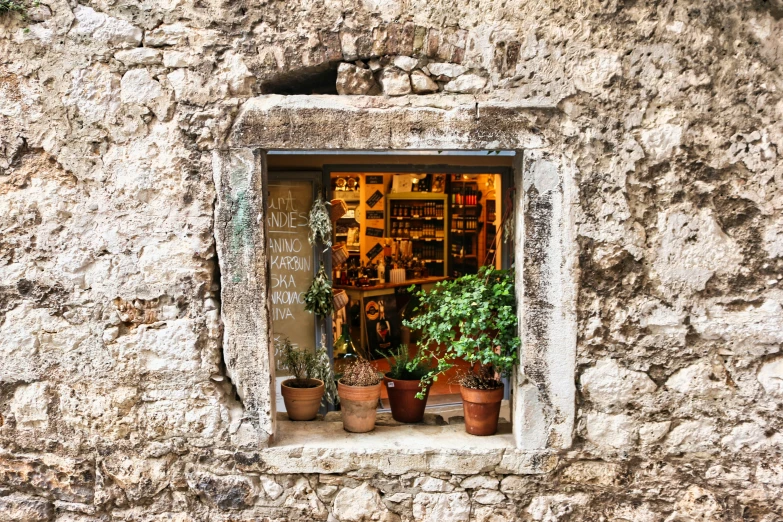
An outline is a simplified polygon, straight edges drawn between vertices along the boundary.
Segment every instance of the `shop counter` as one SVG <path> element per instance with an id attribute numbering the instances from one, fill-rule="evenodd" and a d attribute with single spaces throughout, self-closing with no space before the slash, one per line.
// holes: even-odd
<path id="1" fill-rule="evenodd" d="M 403 334 L 401 314 L 411 298 L 406 289 L 413 285 L 419 286 L 425 290 L 430 290 L 436 283 L 449 279 L 448 277 L 426 277 L 428 278 L 411 279 L 398 283 L 385 283 L 372 286 L 361 287 L 346 285 L 334 285 L 335 289 L 345 290 L 349 298 L 347 319 L 351 327 L 351 335 L 362 356 L 372 359 L 381 358 L 391 350 L 408 339 Z"/>

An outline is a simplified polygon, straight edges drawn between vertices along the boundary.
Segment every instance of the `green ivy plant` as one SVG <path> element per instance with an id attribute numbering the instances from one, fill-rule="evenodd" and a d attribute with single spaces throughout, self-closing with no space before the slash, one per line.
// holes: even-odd
<path id="1" fill-rule="evenodd" d="M 0 15 L 5 14 L 3 13 L 18 12 L 24 16 L 26 13 L 26 6 L 24 3 L 17 0 L 0 0 Z"/>
<path id="2" fill-rule="evenodd" d="M 481 389 L 491 389 L 500 385 L 500 377 L 509 377 L 518 360 L 518 352 L 521 342 L 518 336 L 518 324 L 513 272 L 483 266 L 476 275 L 464 275 L 457 279 L 436 284 L 432 291 L 418 291 L 419 304 L 414 310 L 414 317 L 404 321 L 405 326 L 421 331 L 419 347 L 423 356 L 437 362 L 436 367 L 421 378 L 422 386 L 427 385 L 436 380 L 438 376 L 453 367 L 455 360 L 462 359 L 471 365 L 471 372 L 460 377 L 460 384 L 467 387 Z"/>
<path id="3" fill-rule="evenodd" d="M 322 263 L 319 270 L 310 286 L 304 296 L 305 306 L 305 310 L 315 314 L 321 317 L 326 317 L 331 315 L 334 309 L 332 287 L 331 281 L 327 276 Z"/>

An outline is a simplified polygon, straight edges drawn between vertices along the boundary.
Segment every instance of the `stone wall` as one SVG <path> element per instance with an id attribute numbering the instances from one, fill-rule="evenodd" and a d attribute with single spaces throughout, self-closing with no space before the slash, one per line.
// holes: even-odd
<path id="1" fill-rule="evenodd" d="M 780 62 L 783 57 L 783 7 L 778 1 L 712 2 L 381 1 L 311 2 L 143 2 L 45 0 L 29 7 L 26 17 L 0 15 L 0 520 L 412 520 L 778 520 L 782 518 L 783 290 L 783 167 L 777 153 L 783 138 Z M 383 78 L 404 85 L 408 66 L 436 83 L 403 102 L 425 114 L 454 96 L 470 94 L 478 101 L 548 108 L 532 112 L 532 121 L 559 131 L 545 136 L 571 164 L 578 189 L 573 235 L 579 246 L 577 409 L 572 447 L 559 453 L 544 475 L 522 475 L 490 467 L 464 474 L 426 468 L 398 475 L 391 469 L 327 474 L 275 474 L 245 448 L 256 435 L 225 369 L 216 237 L 213 153 L 227 147 L 231 129 L 246 99 L 269 93 L 336 92 L 341 69 L 375 82 L 364 94 L 382 96 Z"/>

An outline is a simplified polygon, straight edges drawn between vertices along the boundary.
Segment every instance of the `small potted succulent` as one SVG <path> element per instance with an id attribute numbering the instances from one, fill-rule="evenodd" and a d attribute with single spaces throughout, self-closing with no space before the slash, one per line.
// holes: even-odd
<path id="1" fill-rule="evenodd" d="M 307 421 L 315 419 L 323 400 L 334 403 L 336 395 L 334 389 L 334 379 L 326 350 L 323 346 L 314 353 L 296 349 L 287 337 L 277 345 L 282 355 L 281 360 L 281 366 L 292 373 L 293 378 L 285 380 L 281 383 L 281 391 L 289 419 L 297 421 Z"/>
<path id="2" fill-rule="evenodd" d="M 360 433 L 372 431 L 375 426 L 376 414 L 381 391 L 382 375 L 365 359 L 360 359 L 346 367 L 337 385 L 337 391 L 340 399 L 344 429 L 349 432 Z"/>
<path id="3" fill-rule="evenodd" d="M 509 377 L 518 361 L 519 338 L 513 272 L 497 270 L 491 267 L 482 267 L 477 274 L 464 276 L 454 280 L 439 283 L 430 291 L 417 293 L 421 304 L 413 311 L 419 314 L 404 322 L 406 326 L 421 331 L 420 348 L 427 358 L 437 361 L 437 367 L 422 378 L 422 385 L 427 385 L 453 366 L 456 359 L 461 359 L 471 364 L 471 370 L 459 377 L 467 433 L 478 435 L 491 435 L 496 433 L 501 402 L 504 394 L 503 377 Z"/>
<path id="4" fill-rule="evenodd" d="M 422 383 L 422 378 L 428 375 L 434 368 L 417 354 L 411 359 L 407 345 L 400 345 L 396 351 L 390 354 L 386 359 L 391 369 L 385 375 L 383 379 L 388 395 L 393 418 L 399 422 L 410 423 L 419 423 L 423 419 L 430 388 L 429 383 Z"/>

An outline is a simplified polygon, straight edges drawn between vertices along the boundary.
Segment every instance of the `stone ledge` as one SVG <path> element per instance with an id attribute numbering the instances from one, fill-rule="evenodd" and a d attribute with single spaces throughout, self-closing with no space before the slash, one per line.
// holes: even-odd
<path id="1" fill-rule="evenodd" d="M 254 452 L 242 452 L 235 454 L 238 468 L 244 471 L 278 474 L 297 473 L 345 473 L 353 471 L 378 472 L 390 475 L 400 475 L 412 472 L 446 472 L 466 475 L 493 471 L 504 474 L 539 474 L 551 471 L 557 465 L 557 458 L 552 452 L 516 450 L 513 436 L 508 429 L 492 437 L 479 437 L 468 435 L 462 425 L 431 426 L 425 425 L 379 426 L 372 432 L 364 434 L 352 434 L 345 431 L 339 422 L 278 422 L 276 439 L 269 448 Z"/>

